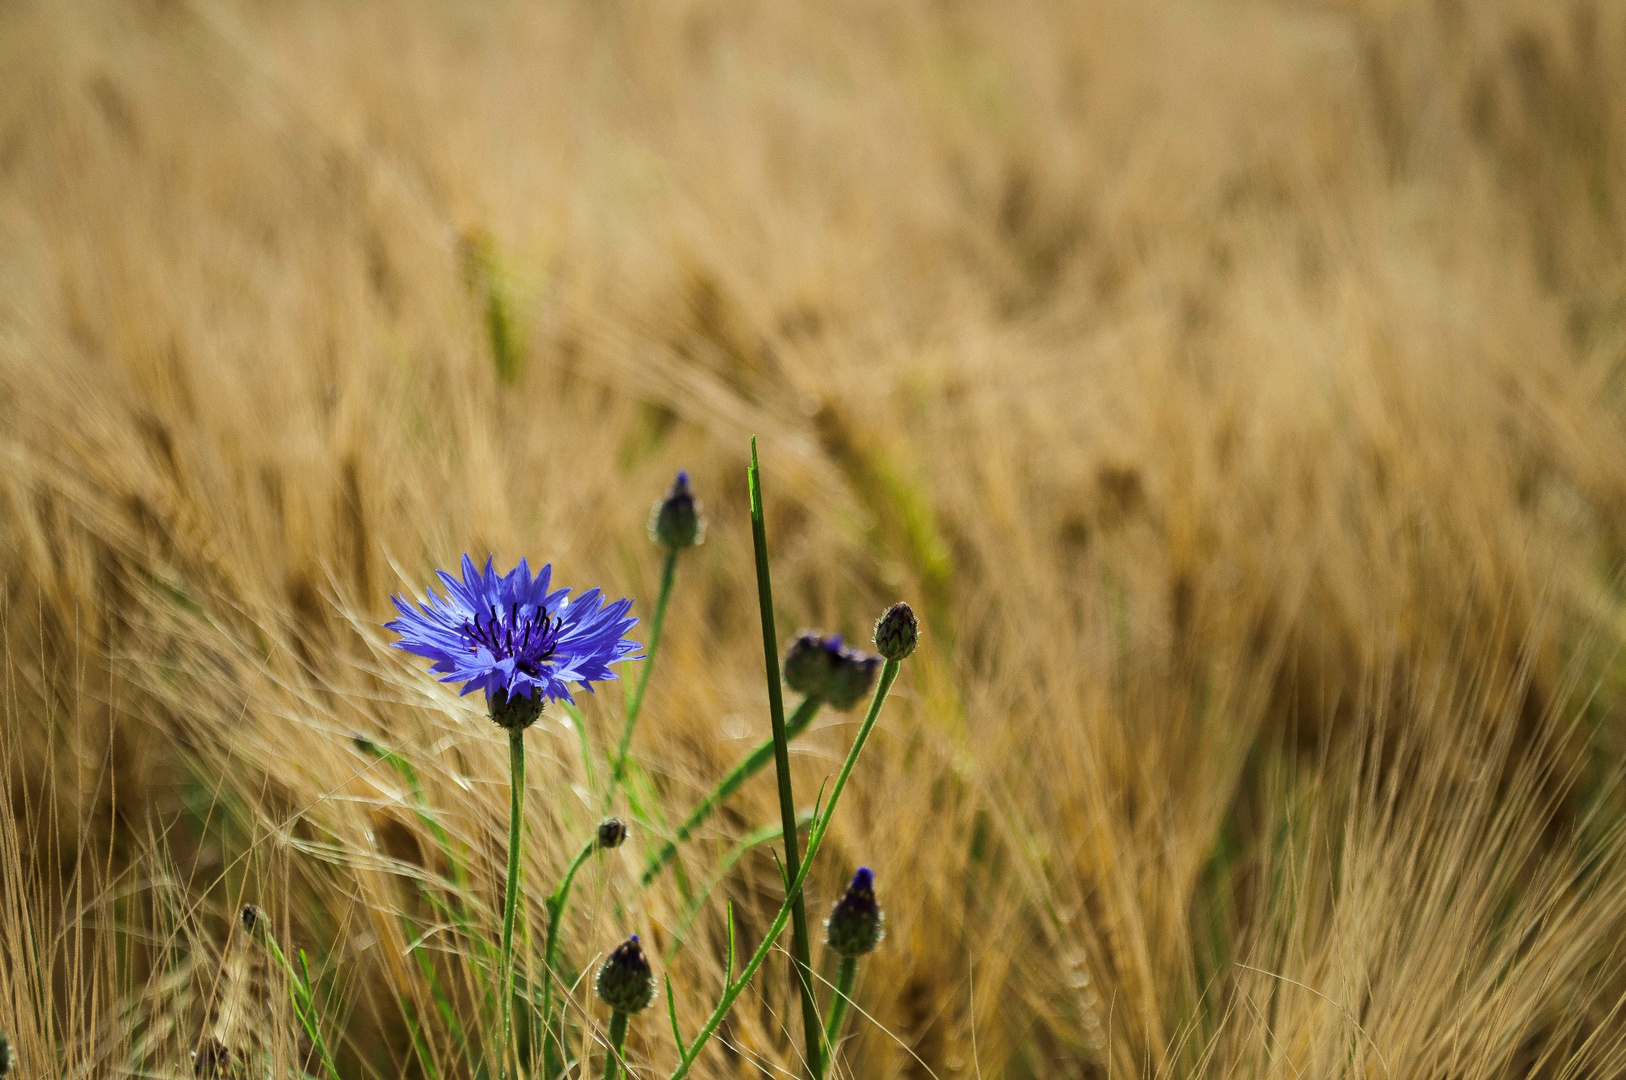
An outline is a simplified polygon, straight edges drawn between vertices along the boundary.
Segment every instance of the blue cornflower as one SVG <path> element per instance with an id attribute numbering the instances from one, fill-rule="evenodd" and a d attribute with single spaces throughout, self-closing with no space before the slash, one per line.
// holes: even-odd
<path id="1" fill-rule="evenodd" d="M 534 575 L 524 559 L 508 574 L 497 574 L 490 559 L 482 572 L 464 555 L 461 581 L 442 570 L 437 572 L 448 593 L 444 599 L 430 590 L 427 603 L 415 607 L 400 595 L 392 598 L 402 617 L 384 625 L 402 636 L 394 646 L 435 661 L 431 668 L 445 682 L 463 682 L 462 694 L 485 690 L 493 720 L 506 728 L 522 728 L 534 722 L 548 700 L 572 701 L 570 682 L 590 691 L 592 683 L 617 677 L 609 665 L 638 657 L 640 645 L 624 636 L 638 621 L 626 615 L 633 602 L 628 598 L 605 604 L 598 588 L 572 598 L 567 588 L 550 591 L 551 563 Z"/>

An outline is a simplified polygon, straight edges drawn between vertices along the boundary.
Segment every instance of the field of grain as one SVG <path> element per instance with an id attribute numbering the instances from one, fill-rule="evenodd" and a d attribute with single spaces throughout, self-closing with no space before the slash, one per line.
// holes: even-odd
<path id="1" fill-rule="evenodd" d="M 0 1016 L 24 1077 L 284 1077 L 317 1070 L 281 970 L 244 936 L 235 912 L 254 902 L 289 950 L 303 949 L 342 1078 L 492 1078 L 489 945 L 500 919 L 508 806 L 506 741 L 481 710 L 389 644 L 390 594 L 421 592 L 463 553 L 552 564 L 559 581 L 634 599 L 645 629 L 662 559 L 645 532 L 651 502 L 687 467 L 710 520 L 705 543 L 684 557 L 633 753 L 632 840 L 585 863 L 563 930 L 566 1075 L 598 1076 L 605 1017 L 591 969 L 628 932 L 644 936 L 684 1031 L 696 1029 L 723 989 L 727 902 L 752 949 L 783 895 L 772 844 L 744 844 L 779 815 L 771 770 L 750 782 L 647 889 L 643 859 L 768 725 L 745 478 L 750 436 L 760 440 L 780 639 L 807 625 L 864 641 L 882 608 L 906 598 L 924 625 L 808 881 L 820 917 L 858 863 L 874 866 L 889 935 L 862 967 L 833 1077 L 1601 1078 L 1626 1070 L 1626 5 L 1614 0 L 1130 0 L 884 3 L 15 0 L 0 5 Z M 627 680 L 532 728 L 519 955 L 534 978 L 546 895 L 600 816 Z M 781 950 L 740 1000 L 693 1076 L 791 1076 L 803 1069 L 798 1007 Z M 825 710 L 792 755 L 797 797 L 809 807 L 846 752 L 861 714 Z M 676 1062 L 664 986 L 626 1042 L 635 1077 L 666 1077 Z"/>

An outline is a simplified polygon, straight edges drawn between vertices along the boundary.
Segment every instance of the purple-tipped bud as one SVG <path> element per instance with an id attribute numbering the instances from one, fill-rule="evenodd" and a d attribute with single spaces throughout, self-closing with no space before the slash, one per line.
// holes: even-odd
<path id="1" fill-rule="evenodd" d="M 827 946 L 843 957 L 858 957 L 873 951 L 884 937 L 884 915 L 875 897 L 872 872 L 866 867 L 859 867 L 843 897 L 835 904 L 825 925 Z"/>
<path id="2" fill-rule="evenodd" d="M 900 661 L 907 657 L 915 650 L 920 635 L 917 617 L 907 603 L 900 602 L 887 609 L 875 627 L 874 642 L 878 652 L 887 660 Z"/>
<path id="3" fill-rule="evenodd" d="M 254 904 L 244 904 L 239 910 L 239 921 L 246 932 L 253 933 L 263 917 L 263 912 Z"/>
<path id="4" fill-rule="evenodd" d="M 488 705 L 491 719 L 499 726 L 510 730 L 527 728 L 536 722 L 543 710 L 544 702 L 542 694 L 533 692 L 530 696 L 515 694 L 500 689 L 488 695 Z"/>
<path id="5" fill-rule="evenodd" d="M 680 470 L 666 496 L 653 506 L 648 530 L 654 541 L 670 549 L 679 550 L 699 544 L 704 540 L 705 522 L 700 502 L 691 492 L 689 474 Z"/>
<path id="6" fill-rule="evenodd" d="M 794 691 L 810 697 L 825 698 L 835 678 L 840 662 L 842 648 L 840 636 L 827 639 L 812 631 L 804 631 L 795 638 L 786 654 L 783 669 L 785 683 Z"/>
<path id="7" fill-rule="evenodd" d="M 626 840 L 628 833 L 628 827 L 624 821 L 617 817 L 606 817 L 600 821 L 597 827 L 596 840 L 599 849 L 613 849 L 618 847 Z"/>
<path id="8" fill-rule="evenodd" d="M 596 991 L 601 1000 L 614 1010 L 630 1014 L 640 1012 L 649 1005 L 653 998 L 653 979 L 651 967 L 643 952 L 638 935 L 633 934 L 612 952 L 599 969 L 596 980 Z"/>

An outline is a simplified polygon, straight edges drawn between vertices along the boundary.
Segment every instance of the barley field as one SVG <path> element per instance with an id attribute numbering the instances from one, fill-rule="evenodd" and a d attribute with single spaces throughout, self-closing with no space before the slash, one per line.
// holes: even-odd
<path id="1" fill-rule="evenodd" d="M 807 626 L 867 647 L 876 616 L 901 598 L 922 624 L 805 884 L 810 919 L 823 919 L 858 865 L 872 866 L 888 933 L 861 965 L 829 1077 L 1606 1079 L 1626 1074 L 1626 4 L 1608 0 L 1130 0 L 870 3 L 9 0 L 0 11 L 0 1015 L 22 1077 L 596 1078 L 610 1056 L 592 972 L 632 932 L 655 966 L 656 1004 L 630 1020 L 623 1056 L 632 1077 L 666 1077 L 729 983 L 730 920 L 741 959 L 763 941 L 784 897 L 774 770 L 753 776 L 646 882 L 646 861 L 770 725 L 745 468 L 757 437 L 780 647 Z M 522 995 L 510 1054 L 492 1007 L 508 854 L 509 753 L 479 698 L 441 684 L 380 625 L 464 555 L 552 565 L 557 582 L 632 598 L 643 642 L 664 566 L 649 513 L 684 468 L 707 516 L 705 542 L 683 554 L 623 784 L 610 775 L 636 663 L 529 730 L 515 985 L 553 988 L 551 1024 Z M 794 1077 L 809 1071 L 787 933 L 696 1059 L 692 1076 Z M 789 749 L 798 810 L 825 797 L 865 712 L 825 708 Z M 550 984 L 541 953 L 551 891 L 607 810 L 631 824 L 628 842 L 582 862 Z M 816 996 L 831 1001 L 837 959 L 814 944 Z"/>

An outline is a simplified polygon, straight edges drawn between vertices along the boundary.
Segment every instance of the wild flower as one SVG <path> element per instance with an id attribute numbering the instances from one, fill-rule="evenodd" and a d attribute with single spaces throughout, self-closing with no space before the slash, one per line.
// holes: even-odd
<path id="1" fill-rule="evenodd" d="M 445 682 L 463 683 L 462 694 L 485 690 L 493 721 L 506 728 L 524 728 L 535 722 L 548 700 L 574 702 L 569 684 L 591 691 L 593 682 L 616 678 L 610 664 L 638 658 L 640 645 L 624 636 L 638 621 L 626 614 L 633 602 L 628 598 L 605 604 L 598 588 L 572 598 L 567 587 L 550 591 L 551 563 L 533 575 L 525 558 L 508 574 L 497 574 L 490 559 L 481 571 L 467 555 L 463 556 L 461 581 L 444 571 L 436 571 L 448 593 L 444 598 L 430 591 L 426 602 L 415 607 L 400 595 L 392 598 L 401 618 L 384 625 L 401 636 L 394 646 L 434 661 L 431 669 Z"/>
<path id="2" fill-rule="evenodd" d="M 395 647 L 435 661 L 431 669 L 445 682 L 461 682 L 463 694 L 485 690 L 491 719 L 510 733 L 510 827 L 500 950 L 502 981 L 500 996 L 504 1054 L 512 1047 L 513 937 L 519 888 L 524 786 L 524 730 L 536 721 L 548 701 L 574 703 L 569 684 L 591 691 L 593 682 L 615 678 L 611 664 L 638 658 L 639 644 L 624 636 L 638 621 L 626 614 L 633 602 L 627 598 L 606 604 L 598 588 L 572 598 L 569 589 L 550 590 L 551 563 L 533 575 L 525 558 L 506 575 L 495 572 L 491 558 L 481 571 L 465 553 L 460 580 L 443 571 L 436 571 L 448 593 L 444 598 L 430 591 L 427 602 L 415 608 L 399 595 L 392 598 L 401 618 L 384 625 L 401 635 Z"/>

